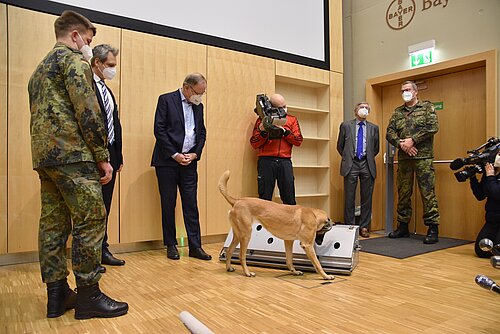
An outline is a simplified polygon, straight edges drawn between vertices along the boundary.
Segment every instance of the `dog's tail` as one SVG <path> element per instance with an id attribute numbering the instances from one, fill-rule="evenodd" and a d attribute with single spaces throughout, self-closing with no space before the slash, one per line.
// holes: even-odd
<path id="1" fill-rule="evenodd" d="M 229 195 L 227 191 L 227 183 L 230 176 L 230 171 L 226 170 L 222 175 L 219 180 L 219 185 L 218 183 L 219 190 L 224 197 L 231 206 L 234 206 L 236 199 Z"/>

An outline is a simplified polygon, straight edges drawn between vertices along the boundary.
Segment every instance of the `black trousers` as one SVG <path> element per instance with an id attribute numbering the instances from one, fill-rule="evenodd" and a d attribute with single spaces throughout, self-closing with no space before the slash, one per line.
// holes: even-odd
<path id="1" fill-rule="evenodd" d="M 482 251 L 479 246 L 479 242 L 484 238 L 490 239 L 494 245 L 500 244 L 500 212 L 486 212 L 486 221 L 482 228 L 478 234 L 475 243 L 475 252 L 478 257 L 484 258 L 488 258 L 493 255 L 489 252 Z M 499 256 L 500 254 L 494 254 Z"/>
<path id="2" fill-rule="evenodd" d="M 288 158 L 266 157 L 259 157 L 258 162 L 258 188 L 259 198 L 267 200 L 272 200 L 272 198 L 276 182 L 277 182 L 280 193 L 280 197 L 283 203 L 283 204 L 296 205 L 295 195 L 294 180 L 292 161 Z"/>
<path id="3" fill-rule="evenodd" d="M 197 162 L 193 161 L 190 165 L 186 166 L 179 165 L 175 166 L 155 166 L 161 200 L 163 240 L 165 246 L 177 245 L 175 217 L 175 211 L 177 196 L 177 187 L 181 197 L 183 216 L 188 239 L 188 244 L 191 249 L 201 247 L 201 234 L 199 220 L 199 214 L 197 202 L 197 185 L 198 181 L 197 166 Z"/>
<path id="4" fill-rule="evenodd" d="M 354 225 L 355 221 L 355 198 L 358 181 L 358 179 L 360 184 L 361 210 L 360 222 L 359 223 L 360 228 L 370 228 L 372 213 L 372 197 L 374 185 L 374 179 L 371 175 L 368 168 L 368 164 L 365 157 L 365 159 L 360 161 L 356 159 L 353 160 L 353 165 L 349 173 L 344 178 L 344 220 L 346 224 Z"/>
<path id="5" fill-rule="evenodd" d="M 107 231 L 108 221 L 112 200 L 115 184 L 117 174 L 116 170 L 120 167 L 117 162 L 117 157 L 116 148 L 114 144 L 108 146 L 108 150 L 110 154 L 110 163 L 113 167 L 113 171 L 112 178 L 110 182 L 102 186 L 102 191 L 103 199 L 106 210 L 106 225 L 105 234 L 103 239 L 102 246 L 103 250 L 107 250 L 109 246 L 108 241 L 108 236 Z"/>

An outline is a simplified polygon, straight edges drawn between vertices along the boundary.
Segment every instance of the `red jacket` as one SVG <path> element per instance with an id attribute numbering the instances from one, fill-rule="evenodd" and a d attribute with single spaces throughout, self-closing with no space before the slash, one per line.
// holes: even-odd
<path id="1" fill-rule="evenodd" d="M 250 143 L 254 149 L 259 149 L 257 156 L 265 156 L 287 158 L 291 158 L 292 149 L 293 145 L 300 146 L 303 140 L 299 124 L 297 119 L 295 116 L 287 115 L 287 122 L 283 127 L 288 133 L 279 139 L 274 139 L 272 140 L 268 139 L 268 132 L 260 132 L 259 125 L 262 123 L 260 118 L 257 119 L 253 130 L 253 134 L 250 139 Z"/>

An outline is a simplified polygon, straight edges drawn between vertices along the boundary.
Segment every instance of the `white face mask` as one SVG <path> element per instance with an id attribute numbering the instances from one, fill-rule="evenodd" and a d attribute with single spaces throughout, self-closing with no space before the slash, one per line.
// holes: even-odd
<path id="1" fill-rule="evenodd" d="M 364 119 L 369 115 L 369 110 L 367 108 L 363 107 L 359 109 L 357 113 L 358 113 L 358 116 Z"/>
<path id="2" fill-rule="evenodd" d="M 413 99 L 413 95 L 412 92 L 408 91 L 404 91 L 402 94 L 402 97 L 405 102 L 409 102 Z"/>
<path id="3" fill-rule="evenodd" d="M 198 106 L 198 105 L 202 103 L 202 95 L 198 95 L 194 94 L 196 95 L 191 95 L 191 98 L 190 96 L 189 101 L 193 104 Z"/>
<path id="4" fill-rule="evenodd" d="M 90 62 L 93 56 L 92 48 L 87 44 L 83 41 L 83 39 L 79 33 L 78 34 L 78 35 L 84 44 L 79 50 L 83 55 L 86 60 Z"/>
<path id="5" fill-rule="evenodd" d="M 105 67 L 101 72 L 106 80 L 111 80 L 115 77 L 116 73 L 116 67 Z"/>
<path id="6" fill-rule="evenodd" d="M 495 158 L 494 165 L 494 167 L 498 167 L 496 168 L 500 167 L 500 154 L 497 154 Z"/>

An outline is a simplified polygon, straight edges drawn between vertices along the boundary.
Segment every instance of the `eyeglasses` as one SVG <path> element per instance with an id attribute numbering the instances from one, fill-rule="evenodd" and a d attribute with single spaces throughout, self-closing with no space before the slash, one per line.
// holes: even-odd
<path id="1" fill-rule="evenodd" d="M 205 94 L 206 93 L 206 89 L 204 92 L 200 93 L 199 93 L 195 90 L 193 86 L 189 86 L 196 95 L 200 95 L 201 96 Z"/>

